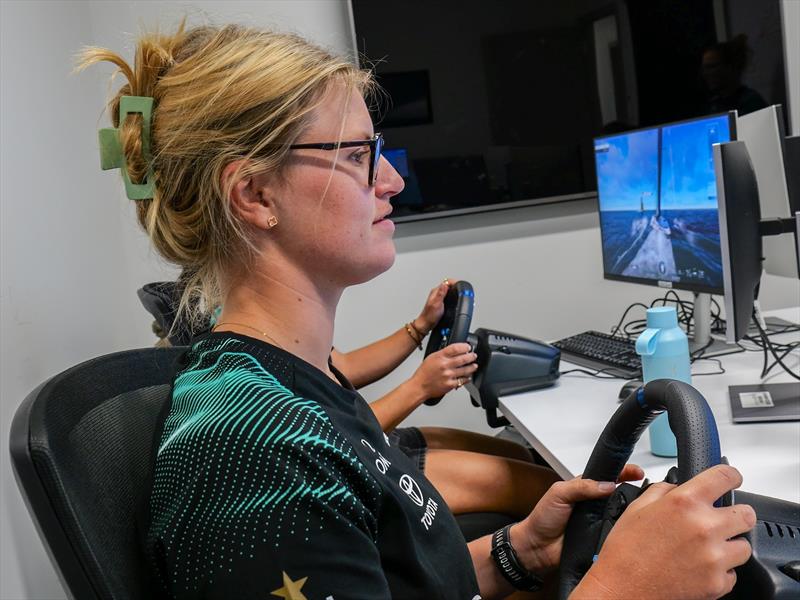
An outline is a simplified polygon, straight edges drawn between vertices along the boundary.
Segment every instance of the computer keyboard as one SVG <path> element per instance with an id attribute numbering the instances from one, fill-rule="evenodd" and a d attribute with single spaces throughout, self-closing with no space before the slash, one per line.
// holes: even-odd
<path id="1" fill-rule="evenodd" d="M 582 366 L 597 370 L 608 369 L 609 374 L 616 375 L 627 378 L 637 378 L 641 376 L 641 361 L 635 350 L 635 340 L 610 335 L 606 333 L 595 331 L 588 331 L 551 343 L 561 350 L 563 360 Z"/>

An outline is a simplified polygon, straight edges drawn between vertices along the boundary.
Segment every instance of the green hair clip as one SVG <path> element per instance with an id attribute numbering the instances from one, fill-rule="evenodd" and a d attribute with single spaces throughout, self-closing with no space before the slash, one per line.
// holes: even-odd
<path id="1" fill-rule="evenodd" d="M 128 114 L 137 113 L 142 114 L 142 152 L 148 167 L 144 182 L 139 184 L 133 183 L 127 171 L 126 163 L 119 135 L 120 128 L 106 128 L 99 130 L 99 140 L 102 170 L 119 168 L 123 176 L 127 197 L 132 200 L 141 200 L 154 198 L 154 177 L 152 167 L 152 157 L 150 151 L 150 137 L 154 99 L 150 97 L 132 96 L 122 96 L 119 109 L 119 123 L 123 124 Z"/>

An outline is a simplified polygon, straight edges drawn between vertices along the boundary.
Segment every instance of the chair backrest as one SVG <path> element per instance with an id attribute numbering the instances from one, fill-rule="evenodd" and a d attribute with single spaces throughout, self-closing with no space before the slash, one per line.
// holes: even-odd
<path id="1" fill-rule="evenodd" d="M 28 395 L 15 414 L 10 431 L 11 458 L 17 480 L 30 512 L 66 590 L 72 598 L 89 599 L 137 600 L 151 597 L 146 566 L 141 551 L 138 518 L 143 512 L 152 461 L 152 448 L 160 414 L 169 398 L 175 362 L 185 348 L 148 348 L 117 353 L 90 360 L 53 377 Z"/>

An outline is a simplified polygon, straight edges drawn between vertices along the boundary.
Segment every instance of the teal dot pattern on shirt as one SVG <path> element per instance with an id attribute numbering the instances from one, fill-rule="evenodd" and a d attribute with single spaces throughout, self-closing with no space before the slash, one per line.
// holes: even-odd
<path id="1" fill-rule="evenodd" d="M 211 339 L 198 342 L 189 355 L 189 364 L 175 379 L 171 405 L 158 446 L 150 502 L 150 525 L 147 536 L 147 550 L 164 585 L 173 590 L 200 590 L 221 573 L 232 573 L 240 561 L 254 560 L 263 545 L 273 545 L 277 552 L 284 544 L 296 551 L 334 520 L 362 527 L 375 543 L 380 487 L 356 455 L 348 440 L 334 428 L 319 403 L 296 396 L 241 347 L 239 339 Z"/>

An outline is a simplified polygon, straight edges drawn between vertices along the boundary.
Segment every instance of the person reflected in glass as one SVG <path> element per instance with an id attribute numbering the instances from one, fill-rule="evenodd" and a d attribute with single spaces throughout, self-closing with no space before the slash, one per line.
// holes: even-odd
<path id="1" fill-rule="evenodd" d="M 702 54 L 701 74 L 707 90 L 708 97 L 706 110 L 708 114 L 737 110 L 739 115 L 744 115 L 766 107 L 767 103 L 758 92 L 742 82 L 744 73 L 751 61 L 752 53 L 745 34 L 740 34 L 728 41 L 717 43 L 707 48 Z"/>

